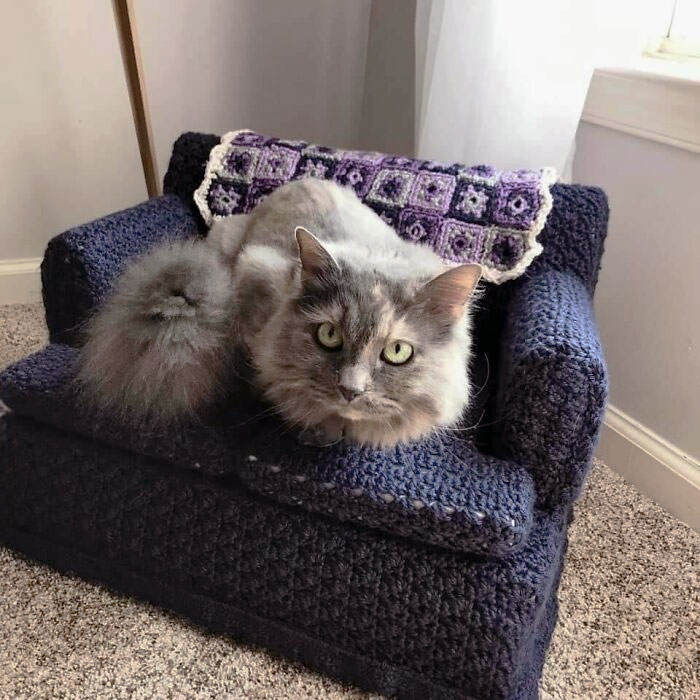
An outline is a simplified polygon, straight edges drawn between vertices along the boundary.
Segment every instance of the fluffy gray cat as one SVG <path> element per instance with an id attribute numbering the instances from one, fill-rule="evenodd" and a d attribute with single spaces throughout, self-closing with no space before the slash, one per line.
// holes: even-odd
<path id="1" fill-rule="evenodd" d="M 154 250 L 127 268 L 112 296 L 88 324 L 79 377 L 88 394 L 99 403 L 168 421 L 195 415 L 214 401 L 224 387 L 234 351 L 243 350 L 254 371 L 254 384 L 288 422 L 323 444 L 342 438 L 381 447 L 414 440 L 458 421 L 469 401 L 470 299 L 481 274 L 478 264 L 448 268 L 430 248 L 404 241 L 351 191 L 325 181 L 306 179 L 290 183 L 274 191 L 250 214 L 216 221 L 205 241 L 172 243 Z"/>

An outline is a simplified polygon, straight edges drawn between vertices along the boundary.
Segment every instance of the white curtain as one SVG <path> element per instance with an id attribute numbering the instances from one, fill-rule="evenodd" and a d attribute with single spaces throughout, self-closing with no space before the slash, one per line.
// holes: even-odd
<path id="1" fill-rule="evenodd" d="M 640 55 L 650 29 L 650 13 L 643 11 L 645 0 L 417 0 L 416 29 L 416 155 L 436 160 L 491 164 L 502 169 L 553 166 L 567 180 L 577 126 L 594 66 L 626 61 Z"/>

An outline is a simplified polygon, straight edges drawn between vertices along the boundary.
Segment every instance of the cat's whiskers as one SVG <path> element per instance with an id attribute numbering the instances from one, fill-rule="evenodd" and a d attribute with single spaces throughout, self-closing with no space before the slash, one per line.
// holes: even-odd
<path id="1" fill-rule="evenodd" d="M 485 414 L 485 409 L 483 409 L 477 421 L 473 425 L 459 428 L 454 427 L 444 426 L 438 429 L 439 430 L 453 432 L 467 432 L 475 430 L 485 426 L 480 423 Z M 490 425 L 494 423 L 489 424 L 484 425 Z"/>
<path id="2" fill-rule="evenodd" d="M 250 379 L 246 377 L 237 370 L 232 361 L 232 363 L 228 370 L 232 375 L 243 382 L 252 387 L 255 387 L 255 383 Z M 254 368 L 250 364 L 251 369 Z"/>
<path id="3" fill-rule="evenodd" d="M 390 417 L 383 420 L 390 432 L 394 435 L 395 443 L 397 449 L 401 456 L 401 461 L 404 467 L 406 467 L 406 463 L 405 454 L 403 450 L 399 436 L 395 428 L 392 424 Z"/>
<path id="4" fill-rule="evenodd" d="M 276 413 L 280 414 L 285 407 L 286 401 L 279 401 L 276 405 L 272 405 L 243 421 L 232 426 L 232 428 L 238 428 L 260 419 L 266 416 Z"/>
<path id="5" fill-rule="evenodd" d="M 398 451 L 401 456 L 401 461 L 405 469 L 408 467 L 404 450 L 402 445 L 398 438 L 398 436 L 392 426 L 390 426 L 394 435 L 397 440 L 396 444 Z"/>
<path id="6" fill-rule="evenodd" d="M 484 353 L 484 357 L 486 364 L 486 376 L 482 385 L 478 389 L 472 396 L 472 398 L 478 397 L 487 385 L 490 377 L 490 363 L 489 358 L 487 353 Z"/>

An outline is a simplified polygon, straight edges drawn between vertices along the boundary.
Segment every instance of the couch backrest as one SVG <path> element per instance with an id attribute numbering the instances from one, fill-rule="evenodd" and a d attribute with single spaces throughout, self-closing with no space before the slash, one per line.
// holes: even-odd
<path id="1" fill-rule="evenodd" d="M 536 274 L 544 269 L 571 270 L 580 276 L 592 294 L 595 287 L 607 228 L 608 212 L 607 198 L 600 188 L 577 185 L 557 184 L 552 187 L 553 206 L 540 238 L 545 251 L 533 262 L 526 275 Z M 215 135 L 189 132 L 179 137 L 175 143 L 167 172 L 164 179 L 164 191 L 178 196 L 188 203 L 201 221 L 193 199 L 194 190 L 201 184 L 210 151 L 221 139 Z M 500 287 L 508 288 L 510 284 L 506 283 Z"/>

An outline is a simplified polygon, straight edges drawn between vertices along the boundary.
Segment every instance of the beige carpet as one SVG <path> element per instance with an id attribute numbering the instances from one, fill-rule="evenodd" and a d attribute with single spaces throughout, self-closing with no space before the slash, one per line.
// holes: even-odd
<path id="1" fill-rule="evenodd" d="M 542 697 L 566 700 L 601 698 L 683 700 L 700 699 L 700 535 L 679 523 L 602 464 L 596 464 L 577 512 L 560 593 L 560 619 L 547 660 L 542 685 Z M 303 667 L 205 631 L 173 615 L 27 561 L 0 548 L 0 698 L 361 698 L 372 697 L 316 675 Z M 35 306 L 0 307 L 0 367 L 46 342 L 40 310 Z"/>

